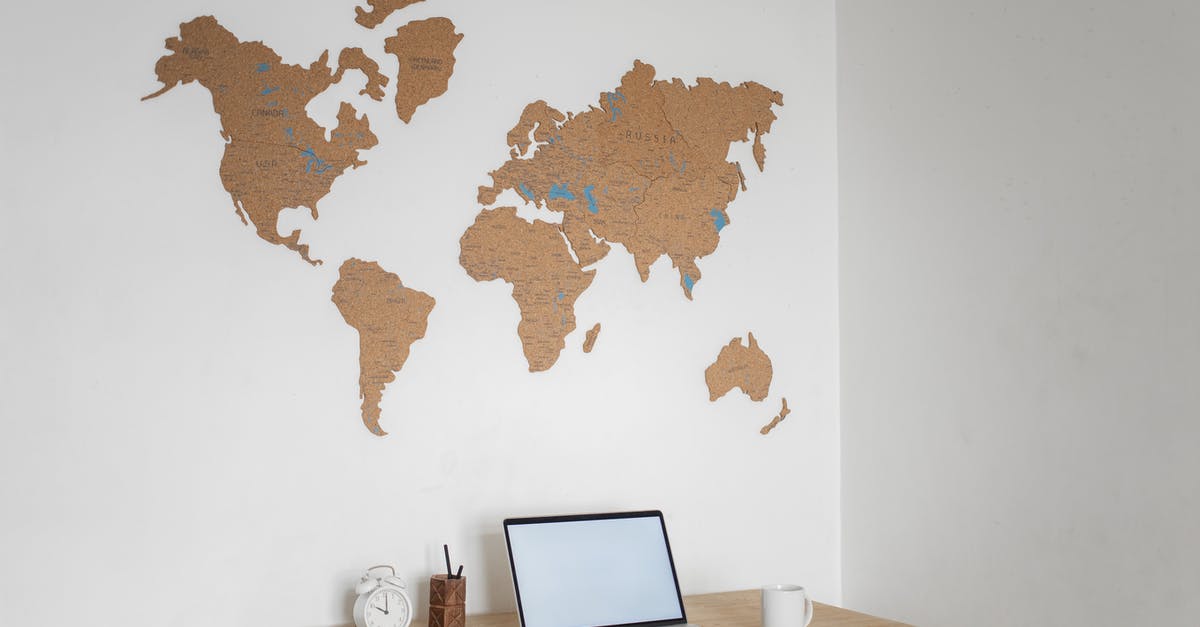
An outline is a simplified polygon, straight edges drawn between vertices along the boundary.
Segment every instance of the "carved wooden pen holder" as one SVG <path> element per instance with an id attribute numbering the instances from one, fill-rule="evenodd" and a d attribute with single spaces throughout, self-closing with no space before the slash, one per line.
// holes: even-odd
<path id="1" fill-rule="evenodd" d="M 465 601 L 466 593 L 466 577 L 452 578 L 444 574 L 431 576 L 430 583 L 429 614 L 428 627 L 465 627 L 466 623 Z"/>

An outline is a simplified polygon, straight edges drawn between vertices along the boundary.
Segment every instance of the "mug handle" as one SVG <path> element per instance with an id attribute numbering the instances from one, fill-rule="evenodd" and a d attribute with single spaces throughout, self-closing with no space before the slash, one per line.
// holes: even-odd
<path id="1" fill-rule="evenodd" d="M 814 610 L 813 603 L 806 590 L 804 590 L 805 606 L 805 614 L 804 627 L 808 627 L 814 616 Z"/>

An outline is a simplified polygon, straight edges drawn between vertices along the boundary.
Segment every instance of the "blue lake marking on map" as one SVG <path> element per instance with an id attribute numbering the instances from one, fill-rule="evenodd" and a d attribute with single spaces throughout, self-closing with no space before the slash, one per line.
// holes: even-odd
<path id="1" fill-rule="evenodd" d="M 308 158 L 306 165 L 306 173 L 310 173 L 319 174 L 323 173 L 331 168 L 333 164 L 328 164 L 322 159 L 318 157 L 310 146 L 301 153 Z"/>
<path id="2" fill-rule="evenodd" d="M 294 132 L 292 127 L 288 127 L 284 129 L 290 143 L 294 143 L 295 141 Z"/>
<path id="3" fill-rule="evenodd" d="M 673 157 L 673 153 L 669 152 L 668 157 L 673 168 L 679 172 L 679 173 L 683 173 L 686 167 L 686 160 L 683 160 L 677 165 Z"/>
<path id="4" fill-rule="evenodd" d="M 270 63 L 259 63 L 256 67 L 257 72 L 261 73 L 270 70 Z"/>
<path id="5" fill-rule="evenodd" d="M 629 189 L 629 191 L 635 191 L 639 188 L 635 186 L 631 186 Z"/>
<path id="6" fill-rule="evenodd" d="M 684 277 L 684 281 L 685 287 L 690 294 L 695 284 L 693 279 L 689 275 L 685 274 Z"/>
<path id="7" fill-rule="evenodd" d="M 268 95 L 277 91 L 279 91 L 280 87 L 276 86 L 274 87 L 267 87 L 263 89 L 260 93 L 262 95 Z"/>
<path id="8" fill-rule="evenodd" d="M 723 212 L 719 209 L 713 209 L 709 212 L 713 219 L 716 230 L 719 233 L 728 223 L 728 222 Z"/>
<path id="9" fill-rule="evenodd" d="M 529 200 L 533 201 L 533 194 L 525 184 L 524 182 L 519 185 L 519 191 Z"/>
<path id="10" fill-rule="evenodd" d="M 565 325 L 566 321 L 565 316 L 565 312 L 560 312 L 559 309 L 559 304 L 565 297 L 565 293 L 561 290 L 559 290 L 556 295 L 552 302 L 553 303 L 555 312 L 559 312 L 560 314 L 560 324 Z"/>
<path id="11" fill-rule="evenodd" d="M 588 204 L 588 211 L 593 214 L 598 214 L 598 205 L 595 196 L 593 195 L 594 185 L 589 185 L 584 187 L 583 191 Z"/>
<path id="12" fill-rule="evenodd" d="M 559 185 L 552 184 L 548 196 L 549 199 L 554 199 L 561 198 L 569 200 L 575 200 L 575 195 L 568 190 L 569 183 L 563 183 Z"/>
<path id="13" fill-rule="evenodd" d="M 274 100 L 269 102 L 265 105 L 268 107 L 273 107 L 278 105 L 278 100 Z"/>
<path id="14" fill-rule="evenodd" d="M 615 121 L 618 116 L 622 114 L 622 110 L 615 105 L 618 99 L 623 102 L 626 101 L 625 97 L 619 92 L 606 92 L 607 103 L 612 111 L 612 115 L 610 122 Z"/>

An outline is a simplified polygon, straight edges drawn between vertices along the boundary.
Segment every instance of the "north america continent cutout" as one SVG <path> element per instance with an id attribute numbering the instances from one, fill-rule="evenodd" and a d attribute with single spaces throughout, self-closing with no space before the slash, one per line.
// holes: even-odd
<path id="1" fill-rule="evenodd" d="M 633 255 L 634 264 L 643 282 L 648 280 L 651 265 L 665 254 L 678 271 L 681 289 L 689 300 L 701 275 L 697 260 L 715 251 L 722 229 L 732 222 L 726 208 L 745 187 L 741 164 L 725 160 L 732 142 L 753 141 L 753 155 L 760 171 L 765 167 L 766 152 L 762 140 L 776 118 L 772 108 L 783 104 L 782 94 L 752 81 L 734 86 L 700 77 L 693 86 L 679 80 L 654 80 L 655 68 L 637 60 L 615 89 L 600 93 L 598 105 L 577 114 L 564 114 L 541 100 L 527 105 L 515 127 L 507 135 L 511 158 L 491 174 L 492 185 L 479 188 L 478 203 L 492 206 L 504 190 L 513 190 L 527 202 L 563 215 L 561 225 L 535 220 L 533 229 L 513 230 L 512 238 L 554 230 L 562 234 L 552 248 L 559 259 L 548 266 L 571 265 L 578 273 L 606 256 L 615 242 Z M 507 266 L 497 268 L 495 258 L 482 255 L 479 248 L 462 248 L 460 262 L 477 281 L 500 279 L 502 271 L 531 281 L 547 264 L 533 255 L 505 259 Z M 523 316 L 520 334 L 533 371 L 546 369 L 558 359 L 546 351 L 561 343 L 562 328 L 530 323 Z M 522 303 L 516 289 L 513 294 L 523 312 L 535 308 L 535 303 Z M 479 226 L 479 219 L 463 238 L 465 242 Z M 514 250 L 522 246 L 518 239 L 507 246 Z"/>
<path id="2" fill-rule="evenodd" d="M 740 389 L 754 401 L 762 401 L 767 397 L 773 374 L 773 367 L 770 359 L 760 347 L 753 333 L 748 333 L 749 345 L 743 345 L 741 337 L 736 337 L 720 350 L 717 358 L 705 371 L 705 378 L 710 394 L 710 401 L 715 401 L 736 387 Z"/>
<path id="3" fill-rule="evenodd" d="M 348 69 L 362 72 L 368 80 L 361 93 L 381 102 L 390 79 L 379 72 L 379 65 L 358 47 L 341 50 L 336 73 L 328 66 L 328 51 L 307 68 L 283 63 L 281 57 L 260 41 L 242 42 L 209 15 L 180 24 L 180 36 L 165 40 L 170 53 L 161 57 L 154 68 L 162 88 L 142 100 L 156 98 L 180 84 L 198 82 L 210 91 L 226 145 L 220 168 L 220 179 L 244 225 L 252 225 L 262 240 L 291 249 L 314 266 L 322 262 L 309 257 L 309 245 L 301 243 L 300 229 L 282 237 L 278 232 L 278 217 L 285 208 L 305 207 L 314 220 L 318 219 L 317 202 L 329 193 L 333 182 L 349 169 L 367 164 L 357 154 L 378 144 L 365 114 L 360 118 L 350 103 L 341 102 L 337 125 L 326 140 L 326 130 L 308 116 L 305 105 L 340 79 Z M 390 52 L 403 56 L 396 96 L 398 114 L 408 123 L 415 109 L 445 92 L 454 66 L 453 51 L 462 37 L 447 18 L 434 18 L 401 26 L 397 36 L 387 40 Z"/>
<path id="4" fill-rule="evenodd" d="M 343 262 L 331 297 L 347 324 L 358 332 L 360 340 L 360 375 L 359 379 L 363 423 L 375 436 L 387 435 L 380 426 L 382 394 L 387 384 L 391 383 L 407 361 L 411 345 L 425 335 L 428 317 L 436 304 L 435 299 L 426 293 L 405 287 L 397 275 L 386 271 L 377 263 L 352 258 Z"/>
<path id="5" fill-rule="evenodd" d="M 222 126 L 220 133 L 226 144 L 219 175 L 243 223 L 253 226 L 262 240 L 289 248 L 314 265 L 321 262 L 310 258 L 307 245 L 300 243 L 300 230 L 282 237 L 277 230 L 279 214 L 286 208 L 307 207 L 316 220 L 318 201 L 328 194 L 334 181 L 348 169 L 366 164 L 357 154 L 378 144 L 365 115 L 359 118 L 351 104 L 342 102 L 338 115 L 338 125 L 326 141 L 326 131 L 306 114 L 305 106 L 342 76 L 343 68 L 335 75 L 328 65 L 328 51 L 307 68 L 283 63 L 281 57 L 260 41 L 242 42 L 209 15 L 181 24 L 179 37 L 166 39 L 166 48 L 172 51 L 159 59 L 154 70 L 164 87 L 144 99 L 156 98 L 179 84 L 198 82 L 210 92 Z M 343 63 L 365 71 L 379 66 L 363 62 L 364 54 L 352 50 L 339 55 Z M 376 71 L 368 76 L 368 88 L 389 81 Z"/>

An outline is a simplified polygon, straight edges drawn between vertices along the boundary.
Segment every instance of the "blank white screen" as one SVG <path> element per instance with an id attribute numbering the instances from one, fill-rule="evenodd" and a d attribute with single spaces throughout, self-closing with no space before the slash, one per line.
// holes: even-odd
<path id="1" fill-rule="evenodd" d="M 652 517 L 509 525 L 508 535 L 525 627 L 591 627 L 683 618 L 662 526 L 658 517 Z"/>

